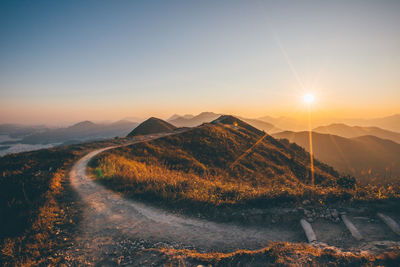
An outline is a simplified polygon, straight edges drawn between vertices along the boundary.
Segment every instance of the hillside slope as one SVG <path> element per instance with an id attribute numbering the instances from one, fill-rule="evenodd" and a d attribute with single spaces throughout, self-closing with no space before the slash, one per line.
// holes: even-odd
<path id="1" fill-rule="evenodd" d="M 313 132 L 313 146 L 314 156 L 318 159 L 329 164 L 339 171 L 352 174 L 361 180 L 366 182 L 370 182 L 376 179 L 381 182 L 398 179 L 400 176 L 400 145 L 392 141 L 382 139 L 372 136 L 364 136 L 350 139 L 334 135 L 324 134 Z M 292 142 L 294 142 L 308 150 L 309 148 L 309 141 L 308 132 L 292 132 L 286 131 L 273 135 L 277 138 L 285 138 Z"/>
<path id="2" fill-rule="evenodd" d="M 150 142 L 134 145 L 133 156 L 141 161 L 151 158 L 155 162 L 165 164 L 172 168 L 195 172 L 199 174 L 209 173 L 218 174 L 228 173 L 232 177 L 243 179 L 250 181 L 255 178 L 270 182 L 274 181 L 285 182 L 307 182 L 309 159 L 308 153 L 296 146 L 287 146 L 268 135 L 264 136 L 263 132 L 237 118 L 230 116 L 222 116 L 211 123 L 200 126 L 182 134 L 166 137 Z M 329 166 L 316 162 L 316 176 L 320 182 L 332 179 L 337 175 Z"/>
<path id="3" fill-rule="evenodd" d="M 143 122 L 130 132 L 127 136 L 129 137 L 141 135 L 151 134 L 167 132 L 168 132 L 172 131 L 177 128 L 173 125 L 160 119 L 153 117 L 150 118 Z"/>
<path id="4" fill-rule="evenodd" d="M 349 126 L 345 124 L 335 123 L 337 124 L 332 124 L 325 126 L 321 126 L 313 129 L 314 132 L 337 135 L 348 138 L 352 138 L 361 136 L 370 135 L 378 137 L 382 139 L 387 139 L 391 140 L 400 144 L 400 133 L 390 131 L 382 129 L 378 127 L 371 127 L 353 126 Z"/>
<path id="5" fill-rule="evenodd" d="M 112 150 L 104 153 L 94 160 L 92 165 L 96 170 L 97 178 L 115 190 L 124 192 L 135 197 L 146 197 L 153 200 L 155 199 L 213 204 L 259 202 L 282 199 L 294 199 L 302 196 L 311 190 L 310 179 L 309 154 L 302 148 L 297 145 L 279 141 L 237 118 L 230 116 L 222 116 L 214 121 L 178 134 L 166 136 L 159 139 Z M 318 187 L 318 194 L 327 195 L 328 190 L 335 191 L 339 174 L 331 167 L 315 160 L 315 180 Z"/>

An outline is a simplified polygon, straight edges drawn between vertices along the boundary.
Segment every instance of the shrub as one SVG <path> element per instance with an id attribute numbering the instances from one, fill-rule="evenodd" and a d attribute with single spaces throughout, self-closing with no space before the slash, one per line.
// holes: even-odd
<path id="1" fill-rule="evenodd" d="M 353 177 L 349 175 L 348 175 L 340 177 L 337 181 L 337 183 L 340 187 L 348 189 L 355 189 L 356 183 L 356 179 Z"/>

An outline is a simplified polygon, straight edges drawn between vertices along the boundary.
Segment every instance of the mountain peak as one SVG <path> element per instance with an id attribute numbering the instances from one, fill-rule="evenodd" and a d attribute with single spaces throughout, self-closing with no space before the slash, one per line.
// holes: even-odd
<path id="1" fill-rule="evenodd" d="M 219 115 L 213 112 L 202 112 L 196 116 L 206 116 Z"/>
<path id="2" fill-rule="evenodd" d="M 150 117 L 150 118 L 140 124 L 128 134 L 128 137 L 150 134 L 158 133 L 174 131 L 173 130 L 177 128 L 173 125 L 161 119 L 154 117 Z"/>
<path id="3" fill-rule="evenodd" d="M 79 122 L 69 127 L 70 128 L 90 127 L 96 125 L 96 124 L 90 121 L 86 120 L 86 121 Z"/>
<path id="4" fill-rule="evenodd" d="M 218 123 L 227 124 L 231 124 L 233 125 L 238 123 L 239 119 L 231 115 L 222 115 L 215 120 L 210 123 L 214 124 Z"/>
<path id="5" fill-rule="evenodd" d="M 231 115 L 222 115 L 210 123 L 213 124 L 219 124 L 230 125 L 236 127 L 241 127 L 248 130 L 253 132 L 262 133 L 262 131 L 241 120 Z"/>

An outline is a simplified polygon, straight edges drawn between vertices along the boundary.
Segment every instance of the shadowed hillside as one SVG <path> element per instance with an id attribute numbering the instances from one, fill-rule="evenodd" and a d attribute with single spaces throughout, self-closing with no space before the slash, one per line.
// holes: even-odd
<path id="1" fill-rule="evenodd" d="M 400 177 L 400 145 L 392 141 L 383 139 L 373 136 L 363 136 L 350 139 L 334 135 L 313 133 L 313 146 L 314 156 L 318 159 L 329 164 L 340 171 L 354 175 L 362 181 L 370 182 L 374 180 L 377 182 L 382 183 L 393 180 Z M 285 138 L 292 142 L 294 142 L 308 150 L 309 146 L 308 132 L 291 132 L 287 131 L 273 135 L 277 138 Z"/>
<path id="2" fill-rule="evenodd" d="M 361 136 L 370 135 L 378 137 L 382 139 L 387 139 L 391 140 L 400 144 L 400 133 L 390 131 L 375 127 L 349 126 L 345 124 L 332 124 L 330 125 L 318 127 L 312 130 L 319 133 L 331 134 L 340 136 L 348 138 L 352 138 Z"/>
<path id="3" fill-rule="evenodd" d="M 173 130 L 177 128 L 173 125 L 160 119 L 153 117 L 152 117 L 147 120 L 143 122 L 128 134 L 128 137 L 131 137 L 141 135 L 151 134 L 167 132 L 173 131 Z"/>

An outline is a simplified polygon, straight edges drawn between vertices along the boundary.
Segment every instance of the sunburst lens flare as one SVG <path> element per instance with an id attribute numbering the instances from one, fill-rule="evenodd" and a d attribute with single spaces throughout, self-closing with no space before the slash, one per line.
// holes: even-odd
<path id="1" fill-rule="evenodd" d="M 306 104 L 310 104 L 314 102 L 315 98 L 315 96 L 313 94 L 309 93 L 308 93 L 303 96 L 303 100 Z"/>

